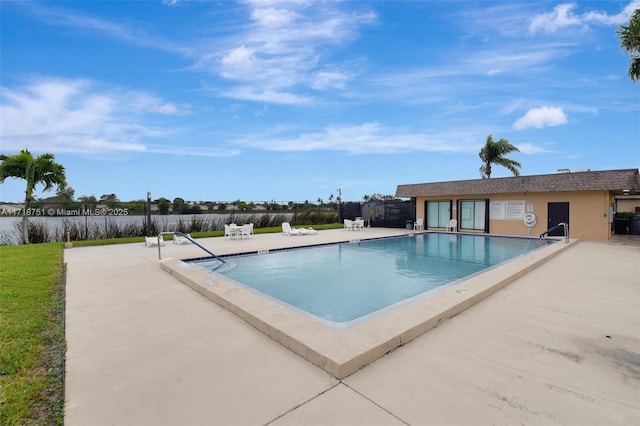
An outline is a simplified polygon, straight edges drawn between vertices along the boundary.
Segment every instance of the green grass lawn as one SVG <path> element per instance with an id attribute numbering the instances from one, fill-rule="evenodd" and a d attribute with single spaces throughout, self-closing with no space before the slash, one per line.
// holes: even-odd
<path id="1" fill-rule="evenodd" d="M 34 424 L 63 425 L 63 391 L 65 343 L 64 336 L 64 280 L 63 243 L 50 243 L 22 246 L 0 246 L 0 425 L 17 425 Z"/>

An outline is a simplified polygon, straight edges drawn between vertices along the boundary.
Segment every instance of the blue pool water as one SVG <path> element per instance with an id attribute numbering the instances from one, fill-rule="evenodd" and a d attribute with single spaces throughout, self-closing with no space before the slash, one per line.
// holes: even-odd
<path id="1" fill-rule="evenodd" d="M 346 323 L 385 308 L 398 304 L 516 257 L 550 243 L 549 240 L 497 237 L 461 234 L 428 233 L 417 235 L 276 251 L 267 253 L 236 256 L 225 258 L 227 263 L 221 267 L 218 261 L 205 262 L 200 264 L 244 286 L 249 287 L 302 311 L 332 323 Z"/>

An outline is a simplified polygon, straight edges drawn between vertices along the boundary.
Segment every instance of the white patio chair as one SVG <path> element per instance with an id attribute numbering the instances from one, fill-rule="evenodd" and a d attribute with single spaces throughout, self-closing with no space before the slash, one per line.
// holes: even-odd
<path id="1" fill-rule="evenodd" d="M 424 219 L 422 218 L 418 218 L 414 223 L 414 230 L 424 230 Z"/>
<path id="2" fill-rule="evenodd" d="M 354 230 L 359 231 L 364 230 L 364 219 L 363 219 L 359 218 L 361 219 L 356 219 L 353 223 Z"/>
<path id="3" fill-rule="evenodd" d="M 354 230 L 354 226 L 353 221 L 348 219 L 344 219 L 344 229 L 349 231 Z"/>
<path id="4" fill-rule="evenodd" d="M 146 247 L 158 246 L 158 241 L 162 247 L 163 245 L 164 247 L 164 240 L 161 234 L 159 237 L 145 237 L 145 243 Z"/>
<path id="5" fill-rule="evenodd" d="M 253 233 L 253 223 L 249 224 L 245 224 L 242 226 L 241 233 L 241 238 L 244 239 L 249 239 Z"/>
<path id="6" fill-rule="evenodd" d="M 242 226 L 239 226 L 234 223 L 229 224 L 230 234 L 230 238 L 233 239 L 240 239 L 242 236 Z"/>
<path id="7" fill-rule="evenodd" d="M 449 232 L 457 232 L 457 220 L 452 218 L 446 228 L 446 231 Z"/>
<path id="8" fill-rule="evenodd" d="M 190 234 L 186 234 L 186 237 L 181 235 L 178 235 L 174 234 L 173 239 L 173 243 L 179 245 L 186 244 L 191 242 L 189 239 L 191 238 Z"/>
<path id="9" fill-rule="evenodd" d="M 230 239 L 236 239 L 240 237 L 241 237 L 242 227 L 239 227 L 235 224 L 231 224 L 229 225 L 225 224 L 225 235 L 224 233 L 225 238 Z"/>

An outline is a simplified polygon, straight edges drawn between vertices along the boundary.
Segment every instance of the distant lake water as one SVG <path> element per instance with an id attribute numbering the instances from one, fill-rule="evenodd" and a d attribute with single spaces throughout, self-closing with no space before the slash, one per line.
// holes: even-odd
<path id="1" fill-rule="evenodd" d="M 99 229 L 103 230 L 108 226 L 115 226 L 123 228 L 130 224 L 143 227 L 146 219 L 146 215 L 80 215 L 76 216 L 29 216 L 29 223 L 43 224 L 51 235 L 64 235 L 66 227 L 90 230 Z M 210 214 L 157 215 L 151 215 L 151 221 L 156 224 L 156 228 L 165 231 L 175 231 L 180 223 L 188 225 L 195 221 L 202 222 L 207 230 L 223 229 L 223 224 L 231 220 L 239 224 L 245 223 L 245 220 L 250 220 L 264 215 L 267 213 L 217 214 Z M 19 234 L 18 227 L 22 219 L 20 216 L 0 216 L 0 244 L 19 244 L 21 239 Z M 290 218 L 294 213 L 271 213 L 271 215 L 283 216 Z"/>

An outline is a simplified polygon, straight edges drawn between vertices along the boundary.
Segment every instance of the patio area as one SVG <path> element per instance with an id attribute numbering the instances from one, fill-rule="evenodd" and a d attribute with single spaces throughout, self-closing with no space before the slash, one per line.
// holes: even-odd
<path id="1" fill-rule="evenodd" d="M 160 268 L 157 247 L 148 248 L 141 244 L 66 249 L 67 277 L 66 334 L 68 345 L 66 368 L 66 425 L 271 425 L 516 424 L 640 424 L 640 247 L 632 243 L 578 243 L 479 303 L 340 381 L 185 285 Z M 218 255 L 354 239 L 354 232 L 331 230 L 309 235 L 258 234 L 247 240 L 201 239 L 195 240 Z M 163 259 L 200 256 L 204 253 L 193 245 L 174 245 L 169 242 L 161 249 Z M 358 239 L 404 234 L 407 230 L 368 228 L 356 234 Z"/>

